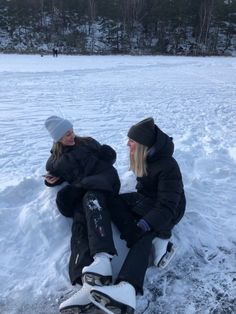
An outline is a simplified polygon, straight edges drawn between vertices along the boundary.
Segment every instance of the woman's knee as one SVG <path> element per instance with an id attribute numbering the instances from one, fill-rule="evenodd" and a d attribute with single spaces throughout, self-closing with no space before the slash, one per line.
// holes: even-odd
<path id="1" fill-rule="evenodd" d="M 83 207 L 85 210 L 89 209 L 91 210 L 96 208 L 100 208 L 101 209 L 106 207 L 106 197 L 104 193 L 99 191 L 87 191 L 83 197 Z"/>
<path id="2" fill-rule="evenodd" d="M 70 185 L 68 185 L 63 188 L 57 193 L 56 202 L 58 209 L 62 215 L 66 216 L 67 217 L 73 217 L 74 215 L 74 211 L 77 205 L 77 201 L 78 197 L 76 189 L 72 186 Z"/>

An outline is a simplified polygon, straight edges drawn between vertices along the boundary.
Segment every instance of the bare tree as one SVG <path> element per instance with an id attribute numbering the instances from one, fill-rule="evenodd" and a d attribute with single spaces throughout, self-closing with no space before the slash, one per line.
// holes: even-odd
<path id="1" fill-rule="evenodd" d="M 90 23 L 89 24 L 89 31 L 91 39 L 91 51 L 94 52 L 95 44 L 95 26 L 94 24 L 96 15 L 96 11 L 95 0 L 88 0 L 89 8 Z"/>
<path id="2" fill-rule="evenodd" d="M 199 15 L 200 15 L 199 31 L 198 40 L 199 43 L 203 43 L 206 44 L 207 42 L 209 31 L 210 26 L 212 18 L 213 8 L 214 4 L 214 0 L 201 0 L 200 9 Z"/>
<path id="3" fill-rule="evenodd" d="M 89 7 L 89 11 L 90 19 L 93 24 L 94 21 L 96 16 L 95 7 L 95 0 L 88 0 Z"/>

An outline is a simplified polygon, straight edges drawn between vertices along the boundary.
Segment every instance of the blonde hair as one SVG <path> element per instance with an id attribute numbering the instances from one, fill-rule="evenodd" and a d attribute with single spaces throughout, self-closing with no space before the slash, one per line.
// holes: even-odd
<path id="1" fill-rule="evenodd" d="M 135 174 L 138 177 L 142 177 L 147 175 L 147 168 L 146 159 L 148 151 L 148 147 L 139 143 L 135 142 L 136 144 L 135 148 L 134 155 L 130 155 L 130 170 L 132 170 Z"/>
<path id="2" fill-rule="evenodd" d="M 56 142 L 55 144 L 54 142 L 52 149 L 53 159 L 55 160 L 59 159 L 60 155 L 61 157 L 62 151 L 63 146 L 61 142 Z"/>

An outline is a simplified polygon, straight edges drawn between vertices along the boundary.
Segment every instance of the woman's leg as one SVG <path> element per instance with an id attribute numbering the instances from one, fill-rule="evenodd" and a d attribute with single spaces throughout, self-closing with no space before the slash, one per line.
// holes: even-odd
<path id="1" fill-rule="evenodd" d="M 63 215 L 67 217 L 73 217 L 74 215 L 75 210 L 78 208 L 79 204 L 83 197 L 85 193 L 85 189 L 78 188 L 72 185 L 67 185 L 57 192 L 56 202 L 59 212 Z"/>
<path id="2" fill-rule="evenodd" d="M 89 246 L 91 256 L 93 256 L 97 253 L 101 252 L 105 252 L 109 254 L 114 255 L 117 253 L 114 245 L 111 224 L 111 220 L 109 211 L 107 205 L 107 198 L 106 194 L 99 191 L 88 191 L 85 195 L 83 199 L 83 207 L 85 214 L 87 226 Z"/>
<path id="3" fill-rule="evenodd" d="M 73 283 L 80 281 L 83 275 L 83 287 L 69 299 L 61 303 L 60 307 L 60 311 L 76 307 L 82 311 L 88 310 L 92 305 L 89 296 L 92 285 L 102 283 L 106 284 L 110 283 L 112 276 L 112 270 L 110 260 L 111 255 L 117 254 L 113 241 L 110 216 L 106 206 L 106 198 L 104 194 L 100 192 L 91 191 L 86 193 L 83 199 L 83 210 L 76 213 L 72 229 L 71 251 L 72 250 L 70 265 L 70 276 Z"/>
<path id="4" fill-rule="evenodd" d="M 120 313 L 128 313 L 133 314 L 135 310 L 136 306 L 136 293 L 143 292 L 143 283 L 148 264 L 152 243 L 153 235 L 152 233 L 148 233 L 141 238 L 130 250 L 122 267 L 117 279 L 117 284 L 111 286 L 93 287 L 90 292 L 91 297 L 91 301 L 97 306 L 103 310 L 111 308 L 116 308 L 120 310 Z"/>
<path id="5" fill-rule="evenodd" d="M 155 236 L 153 233 L 149 232 L 138 240 L 131 248 L 124 262 L 117 278 L 117 283 L 124 281 L 128 282 L 135 288 L 137 293 L 143 293 L 143 284 L 146 271 L 149 265 L 149 258 L 151 253 L 152 247 L 152 241 Z"/>
<path id="6" fill-rule="evenodd" d="M 72 284 L 81 283 L 82 270 L 84 266 L 90 265 L 93 260 L 90 253 L 88 238 L 87 230 L 87 226 L 85 217 L 81 209 L 81 212 L 77 212 L 74 216 L 72 227 L 71 248 L 71 254 L 69 264 L 69 274 Z"/>
<path id="7" fill-rule="evenodd" d="M 136 243 L 141 236 L 143 235 L 143 231 L 137 226 L 137 221 L 141 218 L 132 211 L 132 206 L 137 203 L 140 198 L 140 194 L 135 192 L 133 193 L 129 193 L 121 194 L 115 197 L 109 199 L 109 208 L 111 215 L 112 222 L 116 225 L 121 235 L 120 237 L 126 241 L 128 247 L 132 247 L 134 243 Z"/>
<path id="8" fill-rule="evenodd" d="M 83 201 L 83 208 L 85 213 L 86 219 L 87 228 L 89 245 L 90 253 L 94 260 L 91 264 L 83 268 L 82 272 L 84 281 L 85 281 L 91 285 L 99 284 L 109 284 L 112 279 L 112 273 L 111 260 L 112 256 L 117 253 L 114 244 L 113 239 L 113 235 L 111 225 L 110 214 L 107 208 L 107 195 L 104 193 L 96 191 L 90 191 L 85 194 Z"/>
<path id="9" fill-rule="evenodd" d="M 82 203 L 81 205 L 81 209 L 75 212 L 72 228 L 71 247 L 71 253 L 69 265 L 69 273 L 72 284 L 78 283 L 82 285 L 82 288 L 68 299 L 62 302 L 59 307 L 60 311 L 77 307 L 82 312 L 88 310 L 92 305 L 89 299 L 89 293 L 92 287 L 88 284 L 82 282 L 82 270 L 85 266 L 90 265 L 93 260 L 90 254 L 88 238 L 86 220 L 82 208 Z"/>

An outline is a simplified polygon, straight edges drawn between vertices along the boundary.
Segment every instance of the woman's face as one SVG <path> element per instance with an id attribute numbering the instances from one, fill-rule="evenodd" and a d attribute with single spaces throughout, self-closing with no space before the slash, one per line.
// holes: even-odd
<path id="1" fill-rule="evenodd" d="M 67 131 L 63 137 L 62 137 L 60 141 L 62 145 L 67 146 L 71 146 L 75 145 L 75 135 L 73 129 L 72 129 L 68 131 Z"/>
<path id="2" fill-rule="evenodd" d="M 130 155 L 133 156 L 136 148 L 136 142 L 132 140 L 129 138 L 127 144 L 129 147 L 130 151 Z"/>

